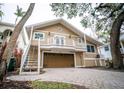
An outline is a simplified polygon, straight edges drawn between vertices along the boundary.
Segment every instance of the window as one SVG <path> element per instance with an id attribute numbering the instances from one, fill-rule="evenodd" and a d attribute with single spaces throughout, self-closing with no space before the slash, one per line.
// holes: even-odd
<path id="1" fill-rule="evenodd" d="M 55 36 L 54 40 L 55 38 L 55 44 L 58 45 L 64 45 L 65 41 L 63 36 Z"/>
<path id="2" fill-rule="evenodd" d="M 40 40 L 38 39 L 43 40 L 44 38 L 44 33 L 40 32 L 34 32 L 34 40 Z"/>
<path id="3" fill-rule="evenodd" d="M 59 37 L 56 37 L 56 43 L 58 46 L 60 42 Z"/>
<path id="4" fill-rule="evenodd" d="M 109 51 L 109 49 L 108 45 L 104 47 L 105 51 Z"/>
<path id="5" fill-rule="evenodd" d="M 80 44 L 82 43 L 82 38 L 78 38 L 79 45 Z"/>
<path id="6" fill-rule="evenodd" d="M 92 45 L 87 45 L 87 52 L 95 52 L 95 47 Z"/>

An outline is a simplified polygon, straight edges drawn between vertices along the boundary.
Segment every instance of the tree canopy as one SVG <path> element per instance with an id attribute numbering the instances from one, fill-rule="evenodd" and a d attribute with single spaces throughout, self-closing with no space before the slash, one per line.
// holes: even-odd
<path id="1" fill-rule="evenodd" d="M 112 27 L 112 25 L 117 16 L 123 11 L 124 11 L 124 4 L 122 3 L 95 3 L 97 4 L 93 3 L 53 3 L 49 5 L 52 7 L 52 11 L 54 11 L 54 14 L 57 16 L 61 16 L 59 17 L 66 15 L 67 15 L 67 17 L 71 19 L 72 18 L 78 16 L 81 18 L 81 21 L 80 21 L 83 27 L 88 28 L 86 27 L 91 27 L 93 23 L 95 26 L 95 28 L 97 32 L 96 32 L 99 36 L 100 37 L 104 37 L 104 38 L 107 42 L 110 36 L 109 35 L 109 34 Z"/>

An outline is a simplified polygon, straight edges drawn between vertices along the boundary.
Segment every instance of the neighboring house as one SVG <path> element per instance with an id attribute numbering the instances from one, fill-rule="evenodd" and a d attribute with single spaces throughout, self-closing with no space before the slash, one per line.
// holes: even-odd
<path id="1" fill-rule="evenodd" d="M 0 48 L 2 44 L 2 42 L 9 42 L 9 40 L 13 32 L 15 26 L 14 25 L 14 24 L 4 22 L 0 22 Z M 20 34 L 16 43 L 16 46 L 15 47 L 18 53 L 22 51 L 20 50 L 24 51 L 26 44 L 28 44 L 26 40 L 26 36 L 24 35 L 26 35 L 24 31 L 24 29 L 23 29 Z M 21 62 L 18 62 L 18 66 L 20 63 Z M 8 62 L 8 64 L 9 64 L 9 63 Z"/>
<path id="2" fill-rule="evenodd" d="M 8 42 L 9 39 L 12 34 L 12 32 L 14 28 L 14 24 L 7 23 L 3 22 L 0 22 L 0 44 L 1 46 L 2 42 L 6 40 Z"/>
<path id="3" fill-rule="evenodd" d="M 107 59 L 112 60 L 111 52 L 110 43 L 108 43 L 102 46 L 100 46 L 100 52 L 105 58 L 105 60 L 109 60 Z M 120 50 L 122 55 L 124 55 L 124 31 L 122 31 L 120 35 Z"/>
<path id="4" fill-rule="evenodd" d="M 96 40 L 86 35 L 81 31 L 76 28 L 64 20 L 62 19 L 56 19 L 58 20 L 54 20 L 41 23 L 32 25 L 26 27 L 26 29 L 29 39 L 29 43 L 26 48 L 22 57 L 22 60 L 20 70 L 20 74 L 32 72 L 36 73 L 40 73 L 40 70 L 43 68 L 55 68 L 82 67 L 90 67 L 101 66 L 105 66 L 105 63 L 103 58 L 100 58 L 100 54 L 98 52 L 98 47 L 102 45 L 104 45 L 103 44 Z"/>
<path id="5" fill-rule="evenodd" d="M 8 42 L 10 38 L 11 34 L 12 35 L 14 28 L 14 24 L 4 22 L 0 22 L 0 45 L 1 45 L 3 41 L 7 41 Z M 26 35 L 24 31 L 24 29 L 23 29 L 20 34 L 18 38 L 17 42 L 16 46 L 17 44 L 17 48 L 24 49 L 27 43 L 26 38 L 25 40 L 26 36 L 24 35 Z"/>
<path id="6" fill-rule="evenodd" d="M 108 43 L 102 46 L 100 46 L 100 53 L 104 56 L 105 60 L 112 60 L 111 52 L 110 47 L 110 43 Z"/>

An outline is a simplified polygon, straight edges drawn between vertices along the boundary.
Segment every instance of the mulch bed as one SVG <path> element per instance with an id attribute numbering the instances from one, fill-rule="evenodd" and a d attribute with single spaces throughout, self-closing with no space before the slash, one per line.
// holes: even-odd
<path id="1" fill-rule="evenodd" d="M 0 89 L 33 89 L 33 87 L 31 87 L 31 81 L 15 81 L 7 80 L 1 84 L 0 85 Z M 71 84 L 73 85 L 73 89 L 87 89 L 87 88 L 83 86 L 75 85 Z M 45 83 L 51 82 L 49 81 Z"/>
<path id="2" fill-rule="evenodd" d="M 30 82 L 28 81 L 10 81 L 8 80 L 6 81 L 1 84 L 0 85 L 0 89 L 32 89 L 32 87 L 30 87 Z"/>

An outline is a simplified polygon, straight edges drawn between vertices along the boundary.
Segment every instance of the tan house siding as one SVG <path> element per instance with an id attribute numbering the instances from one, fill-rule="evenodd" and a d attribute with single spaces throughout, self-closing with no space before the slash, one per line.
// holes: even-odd
<path id="1" fill-rule="evenodd" d="M 95 48 L 95 53 L 98 53 L 97 45 L 91 42 L 87 41 L 86 40 L 87 44 L 93 45 Z"/>
<path id="2" fill-rule="evenodd" d="M 93 43 L 88 41 L 87 40 L 87 44 L 92 45 L 94 46 L 95 50 L 95 52 L 85 52 L 84 55 L 85 63 L 85 67 L 93 67 L 101 64 L 97 63 L 99 62 L 95 60 L 96 57 L 98 53 L 97 47 L 98 46 Z"/>
<path id="3" fill-rule="evenodd" d="M 37 47 L 33 46 L 31 46 L 28 54 L 29 56 L 29 60 L 37 60 L 38 58 L 38 51 Z"/>
<path id="4" fill-rule="evenodd" d="M 85 54 L 84 52 L 84 57 L 87 58 L 96 58 L 97 53 L 93 53 L 87 52 Z"/>
<path id="5" fill-rule="evenodd" d="M 85 67 L 92 67 L 96 66 L 95 61 L 96 60 L 85 60 Z"/>
<path id="6" fill-rule="evenodd" d="M 48 42 L 47 41 L 49 37 L 48 38 L 48 33 L 46 32 L 42 32 L 45 33 L 45 39 L 44 39 L 40 42 L 43 44 L 47 44 Z M 31 45 L 36 46 L 38 46 L 38 40 L 34 40 L 34 36 L 33 35 L 32 38 Z M 34 32 L 38 32 L 39 31 L 34 31 L 33 34 L 34 35 Z"/>
<path id="7" fill-rule="evenodd" d="M 53 32 L 64 34 L 76 35 L 79 36 L 72 31 L 66 27 L 61 24 L 58 23 L 58 24 L 53 25 L 42 28 L 35 29 L 37 30 L 41 30 Z"/>
<path id="8" fill-rule="evenodd" d="M 83 54 L 82 52 L 76 52 L 75 55 L 76 61 L 76 65 L 75 63 L 76 67 L 80 67 L 83 66 L 83 56 L 82 58 Z"/>
<path id="9" fill-rule="evenodd" d="M 33 32 L 33 36 L 34 34 L 34 32 L 40 32 L 45 33 L 45 39 L 41 41 L 42 46 L 43 44 L 46 45 L 50 43 L 48 42 L 53 42 L 53 37 L 56 33 L 56 35 L 60 35 L 65 37 L 65 40 L 66 46 L 73 46 L 73 40 L 75 44 L 75 46 L 80 47 L 81 47 L 83 46 L 78 43 L 79 42 L 78 39 L 79 36 L 72 31 L 67 28 L 64 26 L 60 24 L 55 24 L 57 25 L 48 26 L 43 28 L 35 29 Z M 36 46 L 38 45 L 38 40 L 34 40 L 32 37 L 31 45 Z M 52 45 L 51 43 L 50 45 Z M 61 29 L 63 30 L 60 30 Z M 82 40 L 83 42 L 83 39 Z"/>

